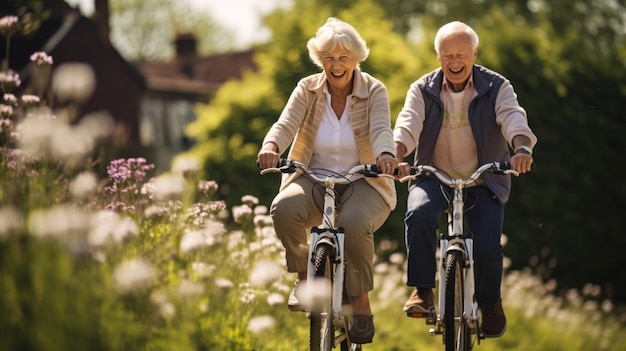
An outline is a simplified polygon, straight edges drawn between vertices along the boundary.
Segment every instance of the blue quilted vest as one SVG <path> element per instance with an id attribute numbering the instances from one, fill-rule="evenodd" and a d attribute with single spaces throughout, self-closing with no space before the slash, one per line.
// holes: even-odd
<path id="1" fill-rule="evenodd" d="M 487 162 L 500 161 L 509 161 L 510 156 L 507 142 L 502 133 L 501 128 L 496 122 L 495 105 L 497 95 L 501 86 L 505 80 L 501 75 L 477 64 L 473 66 L 473 83 L 478 95 L 470 103 L 468 114 L 477 149 L 479 166 Z M 425 104 L 425 119 L 423 129 L 419 138 L 418 150 L 415 154 L 415 165 L 422 164 L 430 164 L 435 146 L 442 126 L 443 116 L 443 106 L 440 96 L 444 74 L 440 68 L 418 79 L 418 84 L 423 96 Z M 501 204 L 507 203 L 509 197 L 511 185 L 511 175 L 497 175 L 486 172 L 483 176 L 486 187 L 492 191 Z"/>

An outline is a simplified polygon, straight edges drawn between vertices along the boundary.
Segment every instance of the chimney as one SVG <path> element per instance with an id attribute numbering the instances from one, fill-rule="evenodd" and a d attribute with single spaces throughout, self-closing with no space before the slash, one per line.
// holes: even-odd
<path id="1" fill-rule="evenodd" d="M 109 7 L 109 0 L 94 0 L 95 2 L 94 12 L 92 16 L 92 20 L 97 24 L 98 28 L 101 38 L 106 45 L 110 45 L 110 29 L 109 18 L 110 14 Z"/>
<path id="2" fill-rule="evenodd" d="M 197 52 L 197 43 L 196 36 L 192 33 L 178 33 L 175 38 L 174 42 L 176 53 L 177 58 L 185 57 L 192 57 L 196 56 Z"/>

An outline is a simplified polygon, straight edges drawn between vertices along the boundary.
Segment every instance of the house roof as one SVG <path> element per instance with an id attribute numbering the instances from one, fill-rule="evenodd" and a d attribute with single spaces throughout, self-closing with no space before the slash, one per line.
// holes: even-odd
<path id="1" fill-rule="evenodd" d="M 244 51 L 224 53 L 203 57 L 192 55 L 180 55 L 171 61 L 167 62 L 140 62 L 135 65 L 146 79 L 148 92 L 156 93 L 179 94 L 185 95 L 197 100 L 204 100 L 213 93 L 225 82 L 231 79 L 240 79 L 246 70 L 256 71 L 256 65 L 253 60 L 254 50 L 250 49 Z"/>

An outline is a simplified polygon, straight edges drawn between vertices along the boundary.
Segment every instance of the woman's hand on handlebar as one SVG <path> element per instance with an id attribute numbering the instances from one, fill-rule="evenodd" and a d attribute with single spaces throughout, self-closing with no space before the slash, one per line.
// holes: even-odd
<path id="1" fill-rule="evenodd" d="M 276 145 L 272 143 L 269 143 L 264 145 L 260 152 L 258 154 L 257 158 L 257 162 L 258 166 L 262 169 L 273 168 L 277 166 L 280 159 L 280 155 L 277 151 Z"/>
<path id="2" fill-rule="evenodd" d="M 398 160 L 394 157 L 391 155 L 387 153 L 383 153 L 377 158 L 376 162 L 376 166 L 377 166 L 379 171 L 384 174 L 393 175 L 396 168 L 398 164 Z"/>

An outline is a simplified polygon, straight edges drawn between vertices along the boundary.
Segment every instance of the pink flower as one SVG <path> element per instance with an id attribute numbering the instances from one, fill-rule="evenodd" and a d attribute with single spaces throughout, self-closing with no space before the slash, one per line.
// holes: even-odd
<path id="1" fill-rule="evenodd" d="M 47 65 L 52 65 L 53 61 L 52 57 L 43 52 L 39 51 L 41 52 L 37 52 L 33 53 L 30 57 L 30 60 L 40 66 Z"/>

